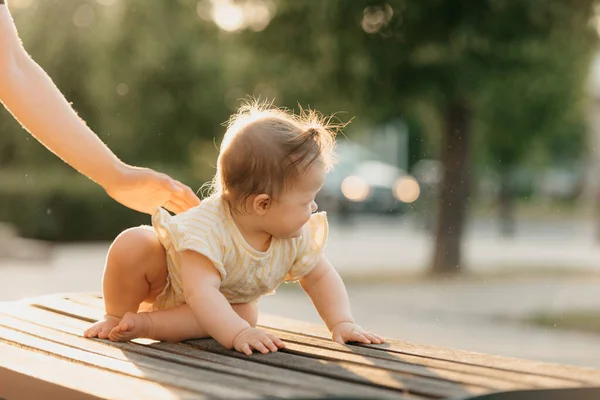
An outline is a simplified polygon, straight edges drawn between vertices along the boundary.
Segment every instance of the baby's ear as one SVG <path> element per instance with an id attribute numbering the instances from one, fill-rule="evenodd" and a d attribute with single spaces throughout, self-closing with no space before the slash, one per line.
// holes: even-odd
<path id="1" fill-rule="evenodd" d="M 255 197 L 252 203 L 252 207 L 254 212 L 258 215 L 263 215 L 267 212 L 271 205 L 271 199 L 269 195 L 265 194 L 260 194 Z"/>

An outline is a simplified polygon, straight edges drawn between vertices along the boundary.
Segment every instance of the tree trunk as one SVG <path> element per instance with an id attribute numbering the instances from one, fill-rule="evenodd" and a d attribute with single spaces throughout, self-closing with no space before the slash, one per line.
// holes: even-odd
<path id="1" fill-rule="evenodd" d="M 467 105 L 460 101 L 455 101 L 448 104 L 445 114 L 445 122 L 441 152 L 441 161 L 444 172 L 439 194 L 434 256 L 430 271 L 435 274 L 452 274 L 459 273 L 461 269 L 461 245 L 468 205 L 469 195 L 469 151 L 471 115 Z"/>
<path id="2" fill-rule="evenodd" d="M 498 194 L 498 201 L 500 233 L 502 237 L 509 237 L 513 236 L 515 232 L 514 211 L 514 197 L 510 185 L 510 170 L 503 168 L 500 172 L 500 190 Z"/>

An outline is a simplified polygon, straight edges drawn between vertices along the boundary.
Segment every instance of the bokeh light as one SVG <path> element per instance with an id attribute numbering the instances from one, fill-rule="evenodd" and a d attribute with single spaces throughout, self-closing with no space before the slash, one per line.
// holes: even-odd
<path id="1" fill-rule="evenodd" d="M 420 187 L 418 182 L 413 178 L 409 176 L 404 176 L 397 180 L 394 186 L 394 195 L 396 199 L 405 203 L 411 203 L 415 201 L 419 198 L 420 194 Z"/>
<path id="2" fill-rule="evenodd" d="M 268 25 L 274 16 L 276 11 L 276 6 L 274 2 L 269 0 L 249 0 L 241 3 L 230 0 L 202 0 L 197 4 L 196 11 L 201 20 L 212 21 L 221 29 L 230 32 L 234 32 L 246 29 L 250 29 L 257 32 L 265 29 Z"/>
<path id="3" fill-rule="evenodd" d="M 95 12 L 93 8 L 90 4 L 83 4 L 78 7 L 74 13 L 72 18 L 74 25 L 80 28 L 87 28 L 91 27 L 95 20 Z"/>
<path id="4" fill-rule="evenodd" d="M 388 24 L 391 19 L 393 15 L 393 9 L 387 4 L 383 6 L 370 6 L 365 8 L 363 13 L 363 17 L 361 25 L 363 29 L 366 33 L 372 34 L 376 33 L 381 30 L 381 28 Z"/>
<path id="5" fill-rule="evenodd" d="M 226 31 L 233 32 L 242 29 L 245 23 L 244 19 L 243 8 L 230 1 L 218 0 L 220 1 L 213 1 L 212 18 L 219 28 Z"/>
<path id="6" fill-rule="evenodd" d="M 129 91 L 129 87 L 127 84 L 123 83 L 119 83 L 116 88 L 117 95 L 118 94 L 122 96 L 126 95 Z"/>
<path id="7" fill-rule="evenodd" d="M 342 192 L 345 197 L 349 200 L 355 202 L 361 202 L 367 199 L 370 192 L 370 188 L 368 183 L 363 179 L 357 176 L 349 176 L 342 181 L 341 188 Z"/>

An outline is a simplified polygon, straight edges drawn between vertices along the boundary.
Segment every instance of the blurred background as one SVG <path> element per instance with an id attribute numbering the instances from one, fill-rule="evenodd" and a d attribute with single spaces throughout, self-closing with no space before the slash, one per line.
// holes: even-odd
<path id="1" fill-rule="evenodd" d="M 51 77 L 89 126 L 126 162 L 163 170 L 198 191 L 212 177 L 224 123 L 248 94 L 297 111 L 299 106 L 314 108 L 350 124 L 338 138 L 340 163 L 328 178 L 318 200 L 321 209 L 328 211 L 331 227 L 327 254 L 347 283 L 356 318 L 362 326 L 392 338 L 498 354 L 600 368 L 600 74 L 600 3 L 592 0 L 429 0 L 413 1 L 321 0 L 170 0 L 9 0 L 9 7 L 26 48 Z M 0 112 L 0 302 L 60 291 L 100 291 L 104 258 L 110 241 L 125 228 L 151 222 L 148 216 L 120 207 L 95 185 L 69 168 L 23 131 L 4 108 Z M 261 311 L 321 323 L 308 298 L 294 285 L 283 285 L 276 296 L 263 299 Z"/>

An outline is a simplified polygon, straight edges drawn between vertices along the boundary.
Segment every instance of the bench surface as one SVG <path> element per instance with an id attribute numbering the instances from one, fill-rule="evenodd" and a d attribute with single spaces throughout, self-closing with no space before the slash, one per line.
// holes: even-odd
<path id="1" fill-rule="evenodd" d="M 549 388 L 570 388 L 600 386 L 600 370 L 544 363 L 449 349 L 391 339 L 386 345 L 340 345 L 332 342 L 326 328 L 278 317 L 261 315 L 259 324 L 277 335 L 286 342 L 286 349 L 266 355 L 255 354 L 250 357 L 225 349 L 211 339 L 194 340 L 176 344 L 142 340 L 126 343 L 114 343 L 106 340 L 82 338 L 82 331 L 104 315 L 101 296 L 90 294 L 63 294 L 10 303 L 0 303 L 0 398 L 9 399 L 57 398 L 64 399 L 192 399 L 215 398 L 235 399 L 266 398 L 320 398 L 329 397 L 399 399 L 456 399 L 509 390 Z"/>

